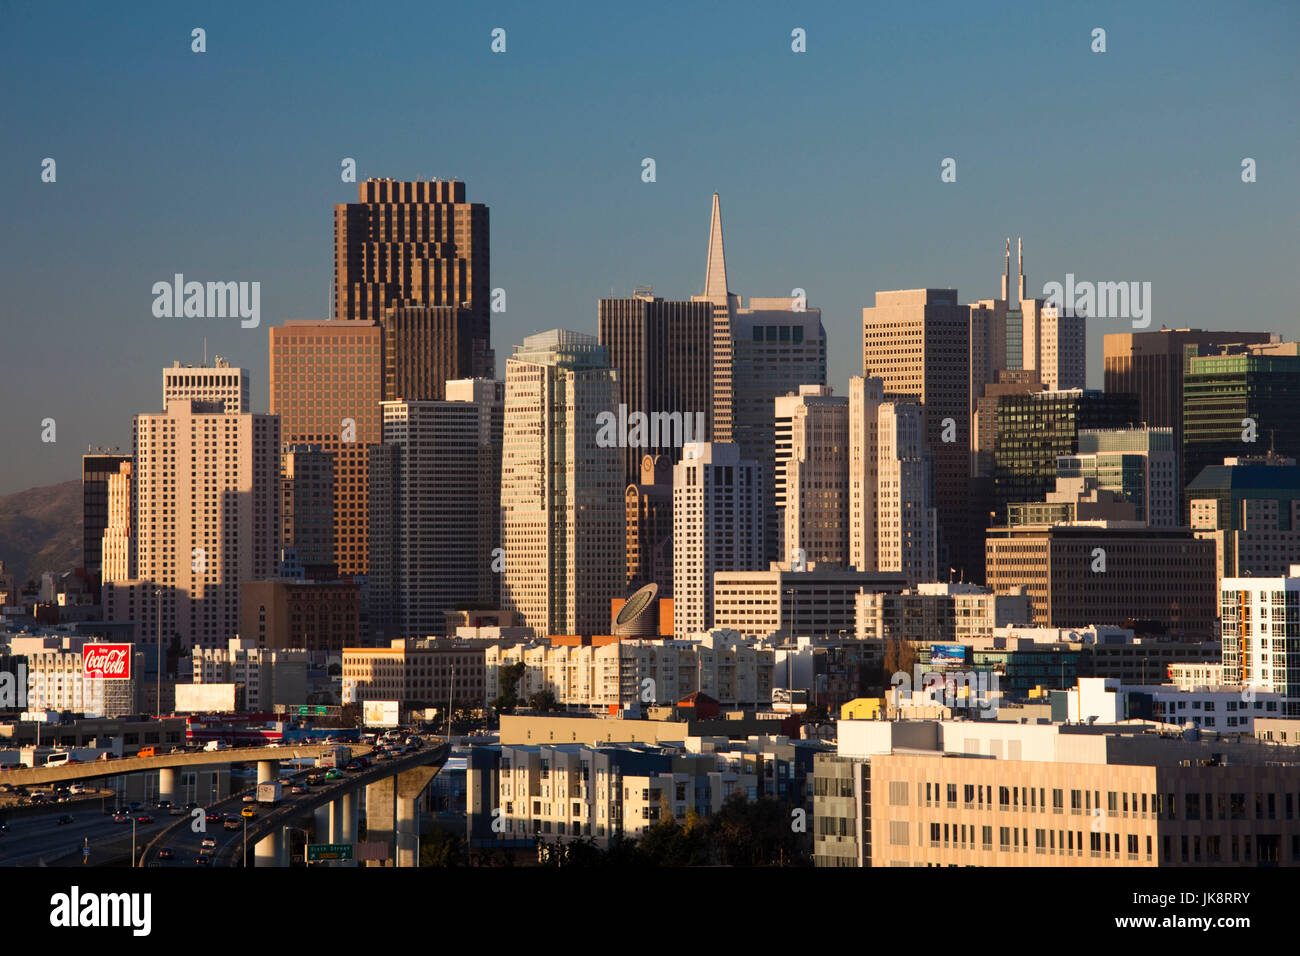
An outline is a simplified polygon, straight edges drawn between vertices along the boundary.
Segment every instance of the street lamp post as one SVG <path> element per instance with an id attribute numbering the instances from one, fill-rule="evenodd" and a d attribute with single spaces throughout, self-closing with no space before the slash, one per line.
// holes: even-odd
<path id="1" fill-rule="evenodd" d="M 132 818 L 132 868 L 136 868 L 136 817 L 133 813 Z"/>
<path id="2" fill-rule="evenodd" d="M 161 622 L 161 600 L 162 588 L 155 588 L 157 629 L 156 636 L 158 660 L 157 671 L 157 705 L 156 716 L 161 720 L 161 689 L 162 667 Z"/>

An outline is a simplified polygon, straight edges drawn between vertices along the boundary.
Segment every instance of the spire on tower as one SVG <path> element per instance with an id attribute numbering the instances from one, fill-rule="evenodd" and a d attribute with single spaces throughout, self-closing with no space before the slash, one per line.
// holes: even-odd
<path id="1" fill-rule="evenodd" d="M 1022 302 L 1026 297 L 1026 278 L 1024 270 L 1023 247 L 1023 239 L 1018 236 L 1018 265 L 1019 287 L 1019 298 Z"/>
<path id="2" fill-rule="evenodd" d="M 706 274 L 706 283 L 703 297 L 709 300 L 727 302 L 728 291 L 719 196 L 715 191 L 713 197 Z"/>
<path id="3" fill-rule="evenodd" d="M 1010 240 L 1007 236 L 1004 266 L 1004 274 L 1002 279 L 1001 292 L 1001 299 L 1005 301 L 1009 298 L 1010 286 Z"/>

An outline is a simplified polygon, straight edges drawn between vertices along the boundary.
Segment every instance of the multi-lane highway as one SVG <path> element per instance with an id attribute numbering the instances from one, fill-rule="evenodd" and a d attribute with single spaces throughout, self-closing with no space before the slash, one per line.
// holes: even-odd
<path id="1" fill-rule="evenodd" d="M 83 860 L 82 847 L 89 845 L 91 852 L 86 862 L 91 866 L 120 861 L 129 866 L 132 831 L 131 823 L 115 823 L 112 815 L 103 813 L 96 800 L 92 805 L 83 804 L 78 807 L 59 805 L 44 813 L 11 818 L 4 833 L 0 837 L 0 866 L 78 865 Z M 131 817 L 149 815 L 155 822 L 135 825 L 136 844 L 141 847 L 175 819 L 160 811 L 146 808 L 132 813 Z M 71 823 L 58 823 L 65 815 L 73 817 Z"/>

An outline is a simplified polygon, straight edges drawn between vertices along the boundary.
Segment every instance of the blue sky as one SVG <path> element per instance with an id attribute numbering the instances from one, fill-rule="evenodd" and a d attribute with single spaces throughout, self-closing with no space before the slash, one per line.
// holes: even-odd
<path id="1" fill-rule="evenodd" d="M 0 221 L 0 493 L 75 478 L 88 443 L 129 446 L 131 415 L 159 408 L 163 366 L 219 352 L 253 373 L 255 410 L 266 409 L 267 327 L 289 318 L 326 317 L 332 278 L 332 207 L 357 195 L 338 175 L 343 157 L 355 157 L 359 176 L 460 178 L 491 211 L 493 285 L 507 289 L 508 311 L 493 318 L 500 373 L 511 346 L 531 331 L 561 326 L 595 332 L 596 298 L 647 283 L 669 298 L 702 292 L 711 192 L 721 192 L 731 289 L 746 299 L 805 288 L 831 336 L 830 381 L 840 390 L 860 368 L 860 314 L 878 288 L 957 287 L 963 302 L 997 295 L 1004 237 L 1024 235 L 1031 291 L 1072 271 L 1079 279 L 1151 281 L 1154 325 L 1271 329 L 1300 337 L 1297 276 L 1300 4 L 1281 3 L 571 4 L 275 4 L 1 4 Z M 243 330 L 236 319 L 155 319 L 150 287 L 179 271 L 192 278 L 261 282 L 261 328 Z M 1101 334 L 1127 325 L 1098 320 L 1089 331 L 1089 382 L 1100 387 Z M 1242 157 L 1258 161 L 1258 182 L 1241 183 Z M 192 28 L 206 29 L 207 53 L 190 52 Z M 957 159 L 957 182 L 939 181 L 943 158 Z M 57 182 L 41 183 L 42 158 L 57 160 Z M 641 159 L 656 159 L 657 182 L 641 182 Z M 1093 28 L 1106 29 L 1106 53 L 1090 52 Z M 506 53 L 489 50 L 494 27 L 506 29 Z M 807 31 L 807 53 L 791 52 L 793 28 Z M 57 420 L 57 442 L 40 442 L 45 417 Z"/>

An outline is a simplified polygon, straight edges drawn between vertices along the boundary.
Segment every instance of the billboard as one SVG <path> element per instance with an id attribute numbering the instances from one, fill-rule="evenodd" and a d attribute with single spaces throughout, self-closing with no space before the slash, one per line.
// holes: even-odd
<path id="1" fill-rule="evenodd" d="M 179 684 L 175 688 L 175 709 L 177 713 L 231 713 L 239 710 L 237 687 L 235 683 L 221 683 Z"/>
<path id="2" fill-rule="evenodd" d="M 131 656 L 132 644 L 103 643 L 89 644 L 83 646 L 83 678 L 120 679 L 131 679 Z"/>
<path id="3" fill-rule="evenodd" d="M 956 644 L 931 644 L 930 664 L 964 663 L 966 659 L 966 649 L 964 645 Z"/>
<path id="4" fill-rule="evenodd" d="M 365 726 L 372 727 L 396 727 L 400 723 L 399 716 L 399 701 L 368 700 L 363 703 L 363 718 Z"/>

